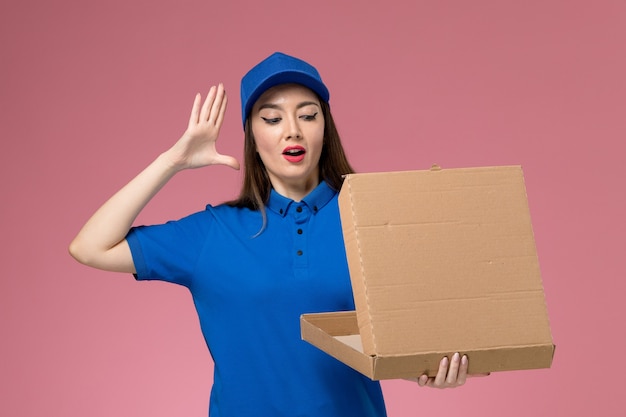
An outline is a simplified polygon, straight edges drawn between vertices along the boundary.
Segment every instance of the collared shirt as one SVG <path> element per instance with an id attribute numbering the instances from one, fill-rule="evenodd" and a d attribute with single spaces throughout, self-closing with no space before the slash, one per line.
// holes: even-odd
<path id="1" fill-rule="evenodd" d="M 224 205 L 208 206 L 204 211 L 162 225 L 133 228 L 127 237 L 139 280 L 158 279 L 183 285 L 190 289 L 199 317 L 202 331 L 214 361 L 214 379 L 209 410 L 212 417 L 245 416 L 385 416 L 384 403 L 379 385 L 302 340 L 300 336 L 299 318 L 302 313 L 349 310 L 354 308 L 341 229 L 336 192 L 323 182 L 298 203 L 273 191 L 266 207 L 267 223 L 261 234 L 262 220 L 261 212 Z"/>

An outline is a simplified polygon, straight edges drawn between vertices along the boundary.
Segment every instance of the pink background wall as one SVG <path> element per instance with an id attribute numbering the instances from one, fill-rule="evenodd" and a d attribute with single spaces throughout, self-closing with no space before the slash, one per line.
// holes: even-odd
<path id="1" fill-rule="evenodd" d="M 8 1 L 0 4 L 0 148 L 2 259 L 0 273 L 0 416 L 206 416 L 212 368 L 187 291 L 160 283 L 138 284 L 129 276 L 91 270 L 74 262 L 67 253 L 67 245 L 87 217 L 111 194 L 177 139 L 184 129 L 195 91 L 206 92 L 211 83 L 224 82 L 232 100 L 220 141 L 222 152 L 242 156 L 238 90 L 239 77 L 254 63 L 277 49 L 316 63 L 331 90 L 331 104 L 351 160 L 359 171 L 423 169 L 434 163 L 449 167 L 521 164 L 524 168 L 554 339 L 558 346 L 553 369 L 495 374 L 456 390 L 434 391 L 403 381 L 384 382 L 390 417 L 422 415 L 511 416 L 621 416 L 626 408 L 624 374 L 626 343 L 625 321 L 626 177 L 626 3 L 622 1 L 444 1 L 364 2 L 222 1 Z M 178 217 L 235 195 L 241 175 L 226 168 L 213 168 L 181 174 L 160 193 L 139 219 L 147 223 Z"/>

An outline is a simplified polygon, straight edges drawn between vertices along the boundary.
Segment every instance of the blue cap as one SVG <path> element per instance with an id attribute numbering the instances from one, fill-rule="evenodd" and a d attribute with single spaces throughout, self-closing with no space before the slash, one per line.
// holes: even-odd
<path id="1" fill-rule="evenodd" d="M 293 83 L 299 84 L 308 88 L 320 96 L 323 101 L 329 102 L 329 92 L 317 70 L 313 66 L 302 60 L 279 52 L 275 52 L 254 67 L 242 78 L 240 91 L 241 95 L 242 115 L 242 119 L 244 127 L 247 118 L 254 104 L 263 93 L 270 88 L 280 84 Z"/>

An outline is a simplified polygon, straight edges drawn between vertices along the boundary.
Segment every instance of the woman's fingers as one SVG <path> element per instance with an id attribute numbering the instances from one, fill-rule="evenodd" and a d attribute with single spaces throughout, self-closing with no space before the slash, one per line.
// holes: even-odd
<path id="1" fill-rule="evenodd" d="M 206 98 L 201 110 L 198 122 L 200 123 L 203 122 L 208 121 L 209 116 L 216 96 L 216 87 L 212 86 L 209 91 Z"/>
<path id="2" fill-rule="evenodd" d="M 460 360 L 460 365 L 456 383 L 458 385 L 464 385 L 468 376 L 468 363 L 469 363 L 468 359 L 466 355 L 463 355 Z"/>
<path id="3" fill-rule="evenodd" d="M 216 89 L 215 96 L 213 102 L 209 111 L 208 122 L 211 124 L 215 124 L 219 126 L 218 121 L 220 113 L 224 104 L 225 98 L 225 93 L 224 88 L 221 82 Z"/>
<path id="4" fill-rule="evenodd" d="M 439 368 L 437 374 L 434 379 L 433 384 L 434 385 L 439 387 L 444 385 L 446 381 L 446 376 L 448 372 L 449 359 L 445 356 L 440 362 Z"/>
<path id="5" fill-rule="evenodd" d="M 456 383 L 459 371 L 460 363 L 460 356 L 458 352 L 452 356 L 447 374 L 445 382 L 448 384 L 452 384 Z"/>
<path id="6" fill-rule="evenodd" d="M 459 353 L 455 353 L 450 360 L 445 356 L 440 362 L 436 377 L 429 377 L 425 375 L 420 376 L 417 381 L 420 386 L 427 386 L 439 388 L 448 388 L 460 386 L 465 384 L 468 374 L 468 359 L 466 355 L 461 356 Z"/>
<path id="7" fill-rule="evenodd" d="M 223 122 L 228 100 L 224 90 L 223 92 L 223 99 L 221 100 L 221 104 L 219 110 L 216 121 L 216 126 L 221 127 L 221 126 Z"/>
<path id="8" fill-rule="evenodd" d="M 173 148 L 174 160 L 179 161 L 186 168 L 195 168 L 217 164 L 227 165 L 235 169 L 241 168 L 239 162 L 233 157 L 219 154 L 216 149 L 216 143 L 225 115 L 227 104 L 227 97 L 222 83 L 216 86 L 212 86 L 203 102 L 200 94 L 196 94 L 190 116 L 188 128 Z"/>
<path id="9" fill-rule="evenodd" d="M 231 156 L 218 154 L 215 160 L 215 164 L 225 165 L 237 170 L 241 169 L 240 168 L 240 165 L 237 159 Z"/>
<path id="10" fill-rule="evenodd" d="M 222 124 L 227 104 L 227 98 L 222 82 L 217 87 L 213 85 L 210 89 L 204 102 L 201 106 L 201 96 L 198 92 L 195 97 L 189 122 L 189 126 L 191 127 L 200 123 L 205 122 L 219 126 Z"/>
<path id="11" fill-rule="evenodd" d="M 191 127 L 197 124 L 199 116 L 201 103 L 201 97 L 200 93 L 197 93 L 195 97 L 194 101 L 190 115 L 188 126 L 189 127 Z"/>

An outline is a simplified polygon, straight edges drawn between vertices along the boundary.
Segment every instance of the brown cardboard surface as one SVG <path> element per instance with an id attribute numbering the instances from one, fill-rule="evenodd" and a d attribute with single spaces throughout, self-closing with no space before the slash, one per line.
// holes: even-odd
<path id="1" fill-rule="evenodd" d="M 342 225 L 357 313 L 339 313 L 304 315 L 301 320 L 303 338 L 374 379 L 414 377 L 424 372 L 435 375 L 440 358 L 458 351 L 469 356 L 471 373 L 550 367 L 554 349 L 548 320 L 522 170 L 516 166 L 360 174 L 346 176 L 339 198 Z"/>

